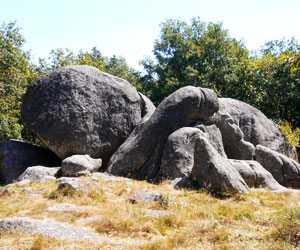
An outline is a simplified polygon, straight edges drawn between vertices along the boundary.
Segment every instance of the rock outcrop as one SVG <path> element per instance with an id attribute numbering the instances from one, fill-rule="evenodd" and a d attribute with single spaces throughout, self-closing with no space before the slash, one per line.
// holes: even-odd
<path id="1" fill-rule="evenodd" d="M 287 187 L 300 188 L 300 164 L 294 160 L 282 154 L 261 145 L 256 145 L 256 159 L 266 170 L 270 172 L 275 179 L 282 185 Z"/>
<path id="2" fill-rule="evenodd" d="M 259 144 L 267 147 L 278 152 L 285 154 L 289 154 L 286 149 L 285 140 L 280 131 L 277 125 L 272 121 L 267 118 L 261 111 L 250 105 L 241 101 L 229 98 L 219 98 L 220 114 L 224 115 L 230 119 L 230 123 L 239 127 L 242 132 L 242 136 L 245 141 L 249 142 L 255 146 Z M 230 138 L 227 138 L 226 135 L 227 131 L 222 129 L 222 126 L 220 126 L 221 131 L 224 138 L 223 143 L 224 141 L 225 150 L 230 147 L 231 142 Z M 230 159 L 233 157 L 228 155 Z"/>
<path id="3" fill-rule="evenodd" d="M 266 170 L 259 162 L 251 160 L 237 160 L 231 159 L 230 162 L 233 167 L 238 171 L 249 187 L 254 188 L 259 188 L 266 187 L 271 189 L 272 190 L 281 191 L 286 190 L 286 188 L 279 184 L 274 178 L 271 173 Z"/>
<path id="4" fill-rule="evenodd" d="M 149 119 L 140 126 L 138 126 L 112 157 L 110 160 L 109 165 L 106 171 L 114 175 L 129 176 L 142 179 L 153 179 L 158 173 L 165 143 L 170 134 L 183 127 L 190 126 L 198 120 L 201 120 L 207 124 L 214 123 L 217 118 L 216 112 L 218 111 L 218 100 L 216 95 L 212 90 L 188 86 L 178 90 L 165 99 L 157 108 Z"/>
<path id="5" fill-rule="evenodd" d="M 55 167 L 59 166 L 61 162 L 59 158 L 50 150 L 46 148 L 40 146 L 34 145 L 20 141 L 14 140 L 10 140 L 5 142 L 0 143 L 0 182 L 6 183 L 10 183 L 15 180 L 29 167 L 38 165 L 51 167 Z"/>
<path id="6" fill-rule="evenodd" d="M 151 101 L 138 93 L 135 88 L 125 80 L 102 72 L 95 68 L 90 66 L 67 66 L 46 74 L 29 86 L 25 95 L 22 107 L 22 118 L 26 126 L 30 128 L 41 140 L 41 141 L 62 159 L 77 154 L 88 154 L 94 158 L 102 158 L 104 167 L 112 155 L 125 140 L 143 117 L 153 111 Z"/>
<path id="7" fill-rule="evenodd" d="M 20 181 L 28 179 L 28 180 L 35 181 L 44 181 L 48 179 L 50 178 L 48 177 L 53 177 L 57 174 L 60 169 L 60 167 L 51 167 L 37 166 L 33 166 L 28 168 L 27 168 L 22 175 L 19 176 L 18 179 Z"/>
<path id="8" fill-rule="evenodd" d="M 10 218 L 6 218 L 0 221 L 0 231 L 17 232 L 25 232 L 31 234 L 39 234 L 44 236 L 56 238 L 60 239 L 79 240 L 87 240 L 100 241 L 115 242 L 115 241 L 100 236 L 95 233 L 89 231 L 85 229 L 79 228 L 74 227 L 66 223 L 58 222 L 54 220 L 50 219 L 43 219 L 45 220 L 38 219 L 34 219 L 26 217 L 12 217 Z"/>

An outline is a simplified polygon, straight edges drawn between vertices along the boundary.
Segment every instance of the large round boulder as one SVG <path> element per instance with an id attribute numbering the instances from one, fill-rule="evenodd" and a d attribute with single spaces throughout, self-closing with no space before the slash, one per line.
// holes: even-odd
<path id="1" fill-rule="evenodd" d="M 75 154 L 87 154 L 94 158 L 102 158 L 104 167 L 112 155 L 125 140 L 140 121 L 142 117 L 147 115 L 149 108 L 145 107 L 145 101 L 135 88 L 125 80 L 100 71 L 94 67 L 81 65 L 64 67 L 46 74 L 29 86 L 24 98 L 22 109 L 22 118 L 25 124 L 40 138 L 42 142 L 58 155 L 62 159 Z M 150 109 L 151 112 L 155 111 Z"/>

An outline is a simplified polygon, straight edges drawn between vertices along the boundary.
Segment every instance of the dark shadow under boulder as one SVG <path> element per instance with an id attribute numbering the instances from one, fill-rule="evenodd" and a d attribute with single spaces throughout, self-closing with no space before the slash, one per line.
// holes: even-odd
<path id="1" fill-rule="evenodd" d="M 10 183 L 15 180 L 29 167 L 39 165 L 51 167 L 55 167 L 60 166 L 61 160 L 50 150 L 46 148 L 39 146 L 30 144 L 25 142 L 14 140 L 10 140 L 5 142 L 0 143 L 0 181 L 3 183 Z"/>

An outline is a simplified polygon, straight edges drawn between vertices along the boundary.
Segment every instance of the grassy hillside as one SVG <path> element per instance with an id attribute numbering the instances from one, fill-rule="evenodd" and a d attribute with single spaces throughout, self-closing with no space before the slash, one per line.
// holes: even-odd
<path id="1" fill-rule="evenodd" d="M 145 250 L 168 249 L 244 249 L 296 249 L 299 238 L 300 228 L 300 193 L 287 192 L 283 193 L 276 193 L 266 190 L 252 190 L 249 194 L 241 195 L 225 199 L 218 199 L 203 191 L 174 190 L 167 182 L 156 186 L 145 182 L 114 177 L 109 180 L 101 177 L 96 182 L 89 177 L 80 177 L 82 188 L 77 191 L 67 190 L 60 192 L 56 191 L 58 185 L 54 179 L 43 183 L 33 182 L 28 186 L 17 186 L 13 184 L 6 186 L 10 194 L 0 197 L 0 219 L 15 216 L 20 217 L 24 216 L 39 219 L 50 218 L 60 222 L 65 222 L 77 227 L 84 227 L 106 238 L 121 240 L 114 243 L 108 242 L 61 240 L 36 234 L 9 232 L 0 232 L 0 246 L 11 246 L 22 249 L 124 249 L 141 249 Z M 159 201 L 140 201 L 136 203 L 130 202 L 129 197 L 133 194 L 146 191 L 159 192 L 163 194 L 163 199 Z M 73 211 L 50 211 L 46 209 L 57 203 L 67 203 L 82 206 L 93 206 L 94 209 Z M 148 210 L 157 210 L 174 212 L 164 217 L 146 217 Z M 29 198 L 27 194 L 41 194 L 41 197 Z"/>

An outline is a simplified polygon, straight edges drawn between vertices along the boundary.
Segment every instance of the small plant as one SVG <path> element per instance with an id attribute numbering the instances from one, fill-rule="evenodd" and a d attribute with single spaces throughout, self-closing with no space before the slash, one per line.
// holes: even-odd
<path id="1" fill-rule="evenodd" d="M 284 121 L 279 127 L 283 136 L 286 138 L 287 142 L 287 148 L 291 158 L 293 158 L 297 160 L 298 162 L 298 158 L 297 153 L 296 154 L 293 150 L 293 147 L 299 148 L 300 146 L 300 128 L 297 128 L 293 130 L 290 123 L 286 121 Z"/>
<path id="2" fill-rule="evenodd" d="M 49 199 L 57 199 L 64 196 L 74 196 L 74 195 L 76 192 L 77 191 L 73 189 L 68 187 L 65 187 L 65 188 L 57 190 L 51 192 L 48 196 Z"/>

